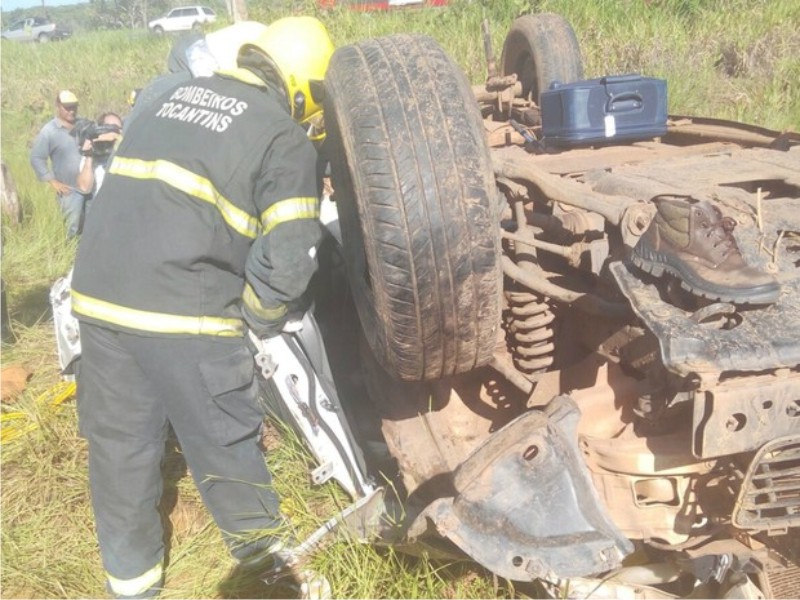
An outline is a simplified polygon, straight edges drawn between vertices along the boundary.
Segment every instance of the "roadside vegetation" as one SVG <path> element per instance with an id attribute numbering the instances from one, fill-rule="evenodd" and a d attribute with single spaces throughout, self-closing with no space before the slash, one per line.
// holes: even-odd
<path id="1" fill-rule="evenodd" d="M 80 98 L 80 115 L 92 118 L 107 109 L 126 114 L 128 94 L 165 70 L 171 37 L 156 38 L 139 29 L 79 31 L 68 41 L 49 44 L 20 44 L 2 41 L 2 54 L 2 159 L 14 179 L 22 208 L 20 223 L 2 215 L 2 270 L 12 328 L 2 341 L 2 366 L 20 365 L 32 374 L 23 393 L 2 407 L 4 415 L 19 413 L 20 419 L 3 419 L 1 468 L 2 596 L 8 598 L 50 598 L 107 597 L 94 536 L 86 468 L 86 445 L 78 435 L 74 399 L 54 403 L 64 387 L 59 378 L 48 290 L 72 265 L 76 245 L 66 239 L 59 209 L 49 186 L 37 182 L 27 160 L 30 144 L 41 126 L 53 116 L 53 101 L 58 89 L 69 88 Z M 793 0 L 483 0 L 453 0 L 447 9 L 401 9 L 385 13 L 317 10 L 315 2 L 249 2 L 250 18 L 267 22 L 290 13 L 314 14 L 325 21 L 337 45 L 401 31 L 426 33 L 437 39 L 476 85 L 487 77 L 480 24 L 488 18 L 498 64 L 504 36 L 514 18 L 526 12 L 558 12 L 571 21 L 580 41 L 587 78 L 635 72 L 668 80 L 670 113 L 734 119 L 771 128 L 800 130 L 800 4 Z M 315 565 L 329 576 L 335 597 L 412 598 L 516 597 L 534 593 L 492 577 L 468 562 L 448 563 L 401 554 L 392 549 L 341 541 L 314 557 Z M 165 509 L 171 520 L 170 558 L 164 598 L 242 597 L 253 592 L 230 585 L 220 587 L 233 565 L 176 452 L 166 468 Z M 286 510 L 298 527 L 301 538 L 349 503 L 335 483 L 312 489 L 307 479 L 308 456 L 297 439 L 276 425 L 268 459 Z"/>

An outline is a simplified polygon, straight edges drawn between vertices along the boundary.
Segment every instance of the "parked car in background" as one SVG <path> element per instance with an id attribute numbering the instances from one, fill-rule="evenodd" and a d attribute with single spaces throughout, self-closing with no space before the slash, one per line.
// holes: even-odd
<path id="1" fill-rule="evenodd" d="M 36 41 L 41 43 L 48 42 L 52 40 L 62 40 L 68 38 L 72 35 L 72 31 L 68 28 L 56 24 L 43 17 L 28 17 L 14 22 L 9 28 L 2 30 L 2 38 L 17 41 Z"/>
<path id="2" fill-rule="evenodd" d="M 206 23 L 212 23 L 216 21 L 216 14 L 212 9 L 204 6 L 187 6 L 172 8 L 166 16 L 153 20 L 148 23 L 148 28 L 151 32 L 159 34 L 166 32 L 183 31 L 202 28 Z"/>

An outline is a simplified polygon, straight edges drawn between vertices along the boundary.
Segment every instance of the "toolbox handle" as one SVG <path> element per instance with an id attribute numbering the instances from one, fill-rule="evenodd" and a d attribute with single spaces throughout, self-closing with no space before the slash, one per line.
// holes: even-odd
<path id="1" fill-rule="evenodd" d="M 605 85 L 609 84 L 622 83 L 640 80 L 642 75 L 635 73 L 630 74 L 609 76 L 601 77 L 601 83 Z"/>
<path id="2" fill-rule="evenodd" d="M 630 91 L 619 94 L 610 96 L 607 103 L 606 112 L 609 113 L 619 113 L 640 110 L 643 106 L 643 101 L 642 96 L 637 92 L 633 91 Z"/>

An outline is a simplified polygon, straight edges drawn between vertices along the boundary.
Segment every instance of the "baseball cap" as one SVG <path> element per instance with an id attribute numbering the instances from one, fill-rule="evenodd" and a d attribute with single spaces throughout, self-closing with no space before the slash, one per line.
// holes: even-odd
<path id="1" fill-rule="evenodd" d="M 57 100 L 62 105 L 73 105 L 78 104 L 78 99 L 74 93 L 68 90 L 63 90 L 58 93 Z"/>

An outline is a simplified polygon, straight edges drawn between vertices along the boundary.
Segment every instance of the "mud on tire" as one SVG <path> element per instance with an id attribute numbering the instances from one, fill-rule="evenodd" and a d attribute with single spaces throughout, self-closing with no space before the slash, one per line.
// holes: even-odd
<path id="1" fill-rule="evenodd" d="M 553 13 L 540 13 L 521 16 L 515 20 L 505 39 L 501 61 L 503 75 L 517 74 L 523 88 L 523 96 L 530 96 L 538 105 L 541 92 L 548 90 L 552 82 L 569 83 L 583 79 L 583 68 L 578 40 L 570 23 L 561 16 Z"/>
<path id="2" fill-rule="evenodd" d="M 334 192 L 340 218 L 348 275 L 365 335 L 382 366 L 393 376 L 409 381 L 422 381 L 465 372 L 487 363 L 492 357 L 500 314 L 501 283 L 498 208 L 498 197 L 480 113 L 465 77 L 434 40 L 426 36 L 401 34 L 365 41 L 336 50 L 326 76 L 325 112 Z"/>

